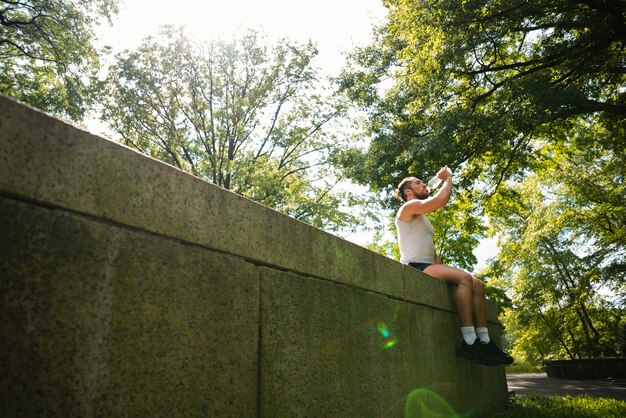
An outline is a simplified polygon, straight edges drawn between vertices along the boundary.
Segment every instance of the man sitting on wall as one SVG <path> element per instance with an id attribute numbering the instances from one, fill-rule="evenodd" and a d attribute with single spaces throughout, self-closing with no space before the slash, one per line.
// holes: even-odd
<path id="1" fill-rule="evenodd" d="M 455 284 L 455 300 L 463 337 L 463 342 L 457 351 L 457 355 L 470 361 L 483 365 L 493 366 L 501 364 L 512 364 L 513 358 L 499 349 L 489 337 L 486 315 L 486 303 L 484 283 L 467 272 L 441 263 L 434 249 L 434 229 L 425 215 L 447 205 L 452 189 L 452 172 L 444 166 L 437 175 L 444 183 L 438 193 L 431 197 L 429 196 L 430 190 L 422 181 L 414 177 L 404 178 L 396 190 L 396 196 L 404 202 L 397 213 L 396 223 L 402 263 L 414 267 L 435 278 Z"/>

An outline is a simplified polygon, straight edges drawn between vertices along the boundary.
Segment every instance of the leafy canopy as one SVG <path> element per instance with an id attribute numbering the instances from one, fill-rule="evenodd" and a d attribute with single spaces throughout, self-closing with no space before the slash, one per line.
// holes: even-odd
<path id="1" fill-rule="evenodd" d="M 98 53 L 93 45 L 94 38 L 93 27 L 103 19 L 108 20 L 117 12 L 117 0 L 14 0 L 0 0 L 0 92 L 9 95 L 41 109 L 76 120 L 80 120 L 92 99 L 89 87 L 99 67 Z"/>
<path id="2" fill-rule="evenodd" d="M 486 211 L 490 216 L 492 232 L 498 232 L 501 250 L 496 261 L 486 275 L 508 290 L 513 303 L 502 319 L 511 336 L 516 356 L 532 362 L 548 357 L 623 356 L 626 340 L 619 332 L 621 322 L 626 316 L 624 308 L 626 289 L 626 243 L 623 238 L 626 228 L 626 209 L 624 175 L 625 154 L 607 151 L 601 147 L 601 137 L 608 134 L 601 127 L 584 124 L 577 129 L 578 137 L 568 139 L 567 143 L 548 143 L 542 150 L 541 160 L 534 173 L 520 182 L 506 182 L 487 204 Z M 580 140 L 590 146 L 584 151 L 574 144 Z"/>
<path id="3" fill-rule="evenodd" d="M 181 28 L 164 27 L 158 37 L 147 38 L 137 50 L 119 54 L 107 80 L 104 118 L 122 138 L 125 144 L 207 180 L 319 227 L 335 230 L 355 224 L 355 219 L 343 203 L 350 196 L 335 189 L 342 176 L 334 166 L 342 145 L 340 117 L 344 106 L 334 102 L 319 88 L 311 60 L 318 51 L 311 45 L 298 45 L 285 41 L 273 46 L 265 44 L 259 34 L 253 30 L 238 39 L 197 44 L 192 43 Z M 356 203 L 361 196 L 352 196 Z"/>
<path id="4" fill-rule="evenodd" d="M 494 186 L 507 177 L 532 167 L 536 149 L 535 142 L 546 132 L 571 129 L 570 123 L 582 117 L 591 117 L 615 133 L 603 146 L 613 150 L 624 149 L 624 137 L 616 134 L 623 131 L 626 108 L 626 68 L 624 62 L 626 1 L 578 1 L 572 0 L 544 1 L 388 0 L 389 16 L 387 24 L 380 28 L 373 44 L 354 52 L 351 66 L 344 71 L 341 84 L 344 91 L 370 113 L 369 128 L 373 141 L 362 166 L 351 170 L 354 178 L 382 189 L 408 174 L 427 175 L 445 163 L 456 168 L 465 163 L 468 178 L 473 180 L 480 174 Z"/>

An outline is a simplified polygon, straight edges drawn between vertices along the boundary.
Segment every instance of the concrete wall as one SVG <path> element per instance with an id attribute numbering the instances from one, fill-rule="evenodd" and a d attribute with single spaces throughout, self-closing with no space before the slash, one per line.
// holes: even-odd
<path id="1" fill-rule="evenodd" d="M 421 403 L 431 408 L 481 416 L 507 399 L 504 367 L 481 367 L 454 357 L 461 340 L 450 287 L 411 269 L 107 140 L 92 135 L 0 95 L 0 417 L 61 416 L 169 417 L 216 416 L 251 417 L 389 417 L 418 416 Z M 490 333 L 500 339 L 494 306 L 490 304 Z"/>

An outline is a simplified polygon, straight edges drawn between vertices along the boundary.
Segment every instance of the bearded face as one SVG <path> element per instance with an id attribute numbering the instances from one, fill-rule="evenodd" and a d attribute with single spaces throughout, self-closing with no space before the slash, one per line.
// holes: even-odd
<path id="1" fill-rule="evenodd" d="M 420 180 L 416 180 L 411 184 L 410 189 L 415 197 L 416 198 L 422 200 L 428 198 L 430 192 L 426 185 Z"/>

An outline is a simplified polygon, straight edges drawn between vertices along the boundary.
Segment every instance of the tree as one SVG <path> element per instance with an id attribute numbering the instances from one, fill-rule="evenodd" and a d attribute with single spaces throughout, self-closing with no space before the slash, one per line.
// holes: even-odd
<path id="1" fill-rule="evenodd" d="M 587 126 L 576 129 L 580 137 L 568 139 L 565 143 L 549 143 L 542 150 L 542 159 L 535 172 L 520 182 L 506 182 L 485 208 L 491 219 L 491 228 L 499 234 L 501 251 L 487 275 L 508 288 L 513 304 L 505 313 L 503 321 L 512 336 L 517 357 L 533 361 L 549 357 L 567 357 L 574 358 L 622 354 L 623 341 L 619 337 L 619 325 L 626 313 L 624 306 L 626 263 L 624 236 L 626 229 L 626 206 L 624 202 L 624 154 L 605 151 L 596 140 L 608 133 L 598 127 Z M 587 143 L 590 147 L 583 152 L 577 142 Z"/>
<path id="2" fill-rule="evenodd" d="M 13 0 L 1 0 L 0 5 L 0 91 L 41 109 L 76 120 L 81 119 L 91 98 L 89 87 L 92 77 L 99 68 L 98 53 L 93 45 L 94 37 L 93 26 L 117 13 L 117 0 Z"/>
<path id="3" fill-rule="evenodd" d="M 546 139 L 545 132 L 569 131 L 572 122 L 582 119 L 603 125 L 613 133 L 603 145 L 607 149 L 616 151 L 625 149 L 624 123 L 626 112 L 626 67 L 624 63 L 626 1 L 574 0 L 473 1 L 457 0 L 386 0 L 389 11 L 388 23 L 380 29 L 373 45 L 354 51 L 351 65 L 343 74 L 341 87 L 354 101 L 370 112 L 369 128 L 373 141 L 363 164 L 351 172 L 355 178 L 382 188 L 409 173 L 420 173 L 447 164 L 457 168 L 464 164 L 467 187 L 479 176 L 494 188 L 507 177 L 519 174 L 532 167 L 538 143 Z"/>
<path id="4" fill-rule="evenodd" d="M 315 72 L 310 63 L 317 52 L 312 45 L 298 46 L 285 41 L 271 47 L 263 43 L 259 33 L 251 31 L 240 39 L 193 44 L 181 29 L 164 27 L 159 38 L 147 38 L 137 50 L 119 54 L 107 80 L 106 90 L 109 97 L 105 104 L 104 118 L 121 137 L 125 144 L 216 184 L 322 228 L 338 230 L 355 222 L 345 203 L 349 195 L 335 190 L 341 178 L 333 163 L 343 141 L 338 132 L 342 106 L 331 102 L 317 86 Z M 352 196 L 351 200 L 358 201 L 362 197 Z"/>

